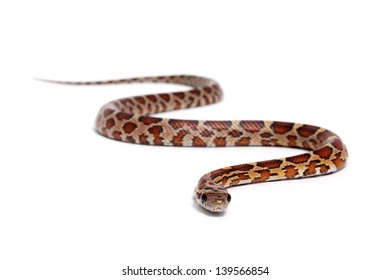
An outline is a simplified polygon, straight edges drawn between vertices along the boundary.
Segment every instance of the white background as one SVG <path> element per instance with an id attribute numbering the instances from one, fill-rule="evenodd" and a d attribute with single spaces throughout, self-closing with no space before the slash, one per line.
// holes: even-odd
<path id="1" fill-rule="evenodd" d="M 388 1 L 164 1 L 14 1 L 0 4 L 1 49 L 0 74 L 1 122 L 0 137 L 0 279 L 150 279 L 120 275 L 126 266 L 202 268 L 215 271 L 216 266 L 269 266 L 270 276 L 238 277 L 245 279 L 390 279 L 389 207 L 389 107 L 390 41 L 390 9 Z M 93 122 L 99 107 L 111 99 L 148 93 L 178 90 L 180 86 L 142 85 L 102 87 L 70 87 L 35 82 L 33 77 L 66 80 L 92 80 L 181 73 L 208 76 L 220 82 L 226 95 L 222 103 L 202 108 L 163 114 L 168 117 L 202 119 L 269 119 L 308 123 L 326 127 L 341 135 L 351 153 L 347 167 L 341 172 L 325 177 L 250 185 L 231 189 L 232 201 L 225 215 L 210 215 L 199 209 L 191 196 L 199 177 L 208 171 L 224 166 L 297 154 L 297 150 L 278 148 L 242 148 L 208 149 L 156 147 L 127 144 L 105 139 L 93 131 Z M 183 279 L 233 279 L 233 277 L 218 277 L 210 274 L 202 277 L 179 277 Z"/>

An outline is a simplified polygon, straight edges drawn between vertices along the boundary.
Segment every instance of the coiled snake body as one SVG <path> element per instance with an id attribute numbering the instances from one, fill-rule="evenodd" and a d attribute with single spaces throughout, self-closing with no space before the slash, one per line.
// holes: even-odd
<path id="1" fill-rule="evenodd" d="M 326 174 L 338 171 L 345 166 L 347 157 L 347 150 L 341 139 L 334 133 L 324 128 L 310 125 L 286 122 L 254 120 L 222 121 L 186 120 L 154 117 L 150 114 L 186 108 L 196 107 L 218 102 L 222 96 L 222 91 L 218 83 L 210 79 L 202 77 L 185 75 L 150 77 L 91 82 L 68 82 L 48 81 L 62 84 L 85 85 L 95 85 L 150 82 L 155 83 L 170 83 L 191 86 L 191 90 L 170 93 L 152 94 L 114 100 L 104 105 L 98 113 L 96 120 L 96 129 L 100 134 L 113 139 L 131 143 L 170 146 L 218 147 L 235 146 L 274 146 L 295 147 L 307 150 L 307 152 L 289 157 L 243 164 L 217 169 L 206 174 L 201 177 L 195 189 L 195 200 L 204 208 L 213 212 L 221 212 L 225 210 L 230 202 L 231 197 L 226 189 L 232 186 L 277 180 L 299 178 Z"/>

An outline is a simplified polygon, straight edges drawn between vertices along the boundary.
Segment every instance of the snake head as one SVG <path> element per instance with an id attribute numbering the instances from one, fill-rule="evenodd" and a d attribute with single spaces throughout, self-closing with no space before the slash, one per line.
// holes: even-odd
<path id="1" fill-rule="evenodd" d="M 200 206 L 209 211 L 214 212 L 223 212 L 228 206 L 231 200 L 231 196 L 225 188 L 217 184 L 210 180 L 199 184 L 195 190 L 195 196 L 196 200 Z"/>

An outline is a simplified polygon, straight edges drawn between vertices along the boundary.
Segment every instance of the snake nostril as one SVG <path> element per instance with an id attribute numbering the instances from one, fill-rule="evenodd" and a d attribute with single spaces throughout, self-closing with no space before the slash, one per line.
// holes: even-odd
<path id="1" fill-rule="evenodd" d="M 206 202 L 207 200 L 207 196 L 205 193 L 203 195 L 202 193 L 202 197 L 201 195 L 202 202 Z"/>
<path id="2" fill-rule="evenodd" d="M 229 204 L 231 200 L 231 195 L 229 194 L 228 193 L 227 200 Z"/>

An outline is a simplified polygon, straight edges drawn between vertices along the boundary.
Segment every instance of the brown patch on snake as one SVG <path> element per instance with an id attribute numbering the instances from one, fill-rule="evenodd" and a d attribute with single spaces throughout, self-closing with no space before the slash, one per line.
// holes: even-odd
<path id="1" fill-rule="evenodd" d="M 125 133 L 129 134 L 133 132 L 137 127 L 137 125 L 132 122 L 128 121 L 130 122 L 126 122 L 123 126 L 122 128 Z"/>
<path id="2" fill-rule="evenodd" d="M 286 160 L 290 162 L 295 163 L 297 164 L 306 162 L 310 159 L 311 155 L 309 153 L 305 153 L 305 154 L 296 155 L 296 156 L 287 157 Z"/>
<path id="3" fill-rule="evenodd" d="M 236 165 L 235 164 L 234 169 L 242 171 L 248 171 L 254 168 L 254 164 L 239 164 L 241 165 Z"/>
<path id="4" fill-rule="evenodd" d="M 156 145 L 163 145 L 163 143 L 160 134 L 162 131 L 162 127 L 160 126 L 154 126 L 148 129 L 148 131 L 153 135 L 154 139 L 153 143 Z"/>
<path id="5" fill-rule="evenodd" d="M 142 134 L 140 135 L 139 136 L 139 141 L 141 144 L 145 144 L 146 145 L 150 144 L 148 140 L 147 139 L 147 135 L 143 134 Z"/>
<path id="6" fill-rule="evenodd" d="M 188 127 L 194 130 L 196 130 L 199 122 L 198 121 L 188 120 L 183 120 L 171 119 L 167 122 L 175 129 L 178 129 L 186 127 Z"/>
<path id="7" fill-rule="evenodd" d="M 345 159 L 344 161 L 341 157 L 342 153 L 340 152 L 335 155 L 337 157 L 331 161 L 336 165 L 336 167 L 339 169 L 343 168 L 345 164 Z"/>
<path id="8" fill-rule="evenodd" d="M 239 174 L 233 175 L 230 177 L 225 178 L 230 180 L 226 180 L 226 182 L 228 181 L 230 182 L 229 185 L 235 185 L 239 182 L 241 181 L 248 180 L 249 178 L 248 174 L 243 173 L 245 174 Z M 226 184 L 225 182 L 224 184 Z"/>
<path id="9" fill-rule="evenodd" d="M 268 180 L 271 175 L 271 171 L 269 170 L 262 170 L 258 173 L 260 174 L 259 177 L 254 179 L 253 181 L 257 183 L 262 182 L 264 182 Z"/>
<path id="10" fill-rule="evenodd" d="M 193 105 L 195 101 L 196 100 L 192 97 L 189 97 L 186 105 L 187 109 L 189 107 L 193 107 Z"/>
<path id="11" fill-rule="evenodd" d="M 123 134 L 119 131 L 113 131 L 112 133 L 113 137 L 117 140 L 121 140 L 121 134 Z"/>
<path id="12" fill-rule="evenodd" d="M 273 135 L 269 132 L 265 132 L 259 135 L 263 138 L 269 138 Z"/>
<path id="13" fill-rule="evenodd" d="M 157 97 L 154 95 L 146 95 L 145 97 L 150 101 L 154 103 L 157 102 Z"/>
<path id="14" fill-rule="evenodd" d="M 262 139 L 261 141 L 261 145 L 264 146 L 273 146 L 274 141 L 273 143 L 271 140 L 267 139 Z"/>
<path id="15" fill-rule="evenodd" d="M 126 138 L 126 142 L 132 143 L 136 143 L 135 139 L 131 136 L 127 136 Z"/>
<path id="16" fill-rule="evenodd" d="M 169 94 L 159 94 L 158 96 L 162 98 L 164 101 L 169 102 L 170 98 Z"/>
<path id="17" fill-rule="evenodd" d="M 212 91 L 213 90 L 209 87 L 204 87 L 203 90 L 208 93 L 211 93 Z"/>
<path id="18" fill-rule="evenodd" d="M 270 126 L 273 131 L 278 134 L 284 134 L 292 130 L 294 125 L 294 123 L 282 122 L 276 122 L 276 121 L 272 123 L 271 126 Z"/>
<path id="19" fill-rule="evenodd" d="M 163 102 L 159 102 L 159 104 L 161 105 L 162 111 L 161 109 L 162 112 L 167 111 L 167 105 Z"/>
<path id="20" fill-rule="evenodd" d="M 183 139 L 186 134 L 187 136 L 187 132 L 183 130 L 181 130 L 174 136 L 173 136 L 172 140 L 172 144 L 175 146 L 183 146 Z"/>
<path id="21" fill-rule="evenodd" d="M 260 131 L 264 126 L 264 122 L 262 121 L 240 121 L 239 126 L 240 126 L 246 131 L 252 133 L 256 133 Z"/>
<path id="22" fill-rule="evenodd" d="M 119 105 L 123 105 L 123 107 L 131 107 L 135 106 L 135 104 L 132 98 L 121 98 L 123 99 L 116 100 L 115 106 L 119 108 L 120 107 L 122 107 Z"/>
<path id="23" fill-rule="evenodd" d="M 323 173 L 327 173 L 329 169 L 329 167 L 327 165 L 323 164 L 321 165 L 320 166 L 320 172 Z"/>
<path id="24" fill-rule="evenodd" d="M 294 176 L 298 175 L 298 170 L 295 166 L 291 165 L 287 165 L 289 166 L 285 166 L 284 170 L 286 178 L 290 179 L 296 177 Z"/>
<path id="25" fill-rule="evenodd" d="M 133 116 L 133 114 L 131 114 L 124 112 L 119 112 L 116 114 L 116 118 L 119 120 L 128 120 L 132 118 Z"/>
<path id="26" fill-rule="evenodd" d="M 319 162 L 319 160 L 313 160 L 311 161 L 310 161 L 306 168 L 308 168 L 304 171 L 304 175 L 312 175 L 316 174 L 316 167 Z"/>
<path id="27" fill-rule="evenodd" d="M 200 147 L 204 147 L 208 145 L 199 137 L 194 137 L 193 140 L 193 146 Z"/>
<path id="28" fill-rule="evenodd" d="M 182 103 L 177 100 L 174 101 L 175 106 L 174 104 L 174 110 L 178 110 L 182 108 Z"/>
<path id="29" fill-rule="evenodd" d="M 152 104 L 148 103 L 150 104 L 145 105 L 147 106 L 146 109 L 147 114 L 149 114 L 153 112 L 153 109 Z"/>
<path id="30" fill-rule="evenodd" d="M 220 90 L 221 92 L 221 89 L 219 85 L 215 83 L 212 85 L 212 87 L 214 90 L 219 92 Z"/>
<path id="31" fill-rule="evenodd" d="M 234 131 L 229 132 L 229 135 L 233 137 L 237 138 L 241 136 L 242 136 L 243 133 L 237 130 L 232 130 Z"/>
<path id="32" fill-rule="evenodd" d="M 334 139 L 330 142 L 331 146 L 332 144 L 336 149 L 341 150 L 343 149 L 343 145 L 341 141 L 338 139 Z"/>
<path id="33" fill-rule="evenodd" d="M 310 145 L 307 141 L 303 141 L 302 144 L 302 146 L 304 149 L 311 150 L 311 146 Z"/>
<path id="34" fill-rule="evenodd" d="M 279 168 L 283 162 L 282 160 L 276 159 L 274 160 L 263 161 L 258 163 L 257 164 L 257 165 L 262 167 L 269 168 Z"/>
<path id="35" fill-rule="evenodd" d="M 287 138 L 289 146 L 293 147 L 297 147 L 298 146 L 296 140 L 297 140 L 297 136 L 291 135 L 289 135 L 285 138 Z"/>
<path id="36" fill-rule="evenodd" d="M 105 109 L 103 112 L 103 116 L 106 117 L 113 113 L 114 112 L 116 111 L 112 109 Z"/>
<path id="37" fill-rule="evenodd" d="M 205 125 L 210 127 L 218 131 L 227 130 L 230 126 L 231 128 L 232 123 L 231 121 L 205 121 Z"/>
<path id="38" fill-rule="evenodd" d="M 321 148 L 314 151 L 313 152 L 313 153 L 318 155 L 322 158 L 327 159 L 329 159 L 332 153 L 333 149 L 327 146 L 325 146 Z"/>
<path id="39" fill-rule="evenodd" d="M 250 144 L 250 142 L 251 138 L 249 137 L 244 137 L 235 142 L 235 145 L 238 146 L 249 146 Z"/>
<path id="40" fill-rule="evenodd" d="M 205 102 L 205 104 L 209 104 L 213 102 L 208 98 L 212 98 L 206 95 L 203 95 L 203 99 Z M 191 103 L 192 105 L 192 102 Z"/>
<path id="41" fill-rule="evenodd" d="M 223 177 L 227 176 L 230 172 L 235 170 L 236 166 L 232 167 L 226 168 L 221 168 L 213 171 L 209 173 L 209 177 L 216 183 L 219 184 Z M 237 165 L 240 166 L 242 165 Z"/>
<path id="42" fill-rule="evenodd" d="M 176 92 L 172 94 L 174 95 L 174 96 L 179 98 L 180 99 L 184 99 L 185 97 L 185 93 L 183 92 Z"/>
<path id="43" fill-rule="evenodd" d="M 155 124 L 161 122 L 162 119 L 160 118 L 145 116 L 140 116 L 137 120 L 145 125 Z"/>
<path id="44" fill-rule="evenodd" d="M 318 129 L 319 128 L 314 126 L 308 125 L 303 125 L 297 129 L 298 134 L 303 137 L 308 137 L 313 135 Z"/>
<path id="45" fill-rule="evenodd" d="M 106 120 L 106 124 L 105 125 L 107 129 L 109 129 L 115 126 L 115 120 L 112 118 Z"/>
<path id="46" fill-rule="evenodd" d="M 315 148 L 317 146 L 318 142 L 314 139 L 309 139 L 309 141 Z"/>
<path id="47" fill-rule="evenodd" d="M 133 98 L 137 101 L 137 102 L 141 104 L 145 104 L 146 102 L 144 97 L 140 96 L 137 96 Z"/>
<path id="48" fill-rule="evenodd" d="M 201 132 L 201 136 L 204 137 L 208 138 L 209 137 L 213 136 L 214 134 L 214 132 L 209 130 L 203 130 L 205 131 Z"/>
<path id="49" fill-rule="evenodd" d="M 226 146 L 226 141 L 225 137 L 218 137 L 216 138 L 215 138 L 214 142 L 215 146 L 219 147 L 223 147 Z"/>
<path id="50" fill-rule="evenodd" d="M 325 130 L 325 131 L 318 133 L 317 138 L 321 141 L 319 142 L 323 142 L 326 141 L 329 137 L 334 136 L 334 133 L 330 132 L 329 130 Z"/>
<path id="51" fill-rule="evenodd" d="M 194 89 L 189 92 L 189 93 L 194 94 L 192 95 L 198 96 L 202 93 L 201 92 L 199 89 Z"/>

